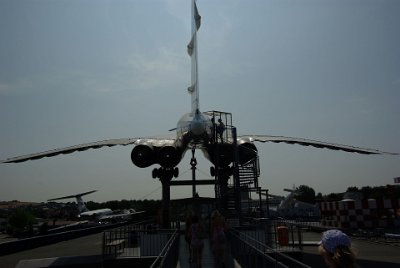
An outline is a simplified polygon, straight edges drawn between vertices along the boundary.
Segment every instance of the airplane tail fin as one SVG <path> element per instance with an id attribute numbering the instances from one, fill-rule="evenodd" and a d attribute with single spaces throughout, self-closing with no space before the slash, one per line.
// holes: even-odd
<path id="1" fill-rule="evenodd" d="M 81 213 L 89 211 L 86 206 L 81 196 L 76 196 L 76 201 L 77 199 L 79 213 Z"/>
<path id="2" fill-rule="evenodd" d="M 191 85 L 188 89 L 188 91 L 191 95 L 191 110 L 193 114 L 199 111 L 199 93 L 198 70 L 198 65 L 197 42 L 197 32 L 200 27 L 201 21 L 201 16 L 199 15 L 196 3 L 196 0 L 192 0 L 192 36 L 190 41 L 187 47 L 187 51 L 191 59 Z"/>
<path id="3" fill-rule="evenodd" d="M 50 199 L 47 201 L 53 201 L 67 199 L 72 198 L 76 198 L 77 203 L 78 205 L 79 213 L 80 213 L 84 212 L 89 211 L 86 206 L 82 198 L 82 196 L 90 194 L 95 192 L 98 190 L 94 190 L 92 191 L 91 191 L 74 195 L 72 195 L 56 198 Z"/>

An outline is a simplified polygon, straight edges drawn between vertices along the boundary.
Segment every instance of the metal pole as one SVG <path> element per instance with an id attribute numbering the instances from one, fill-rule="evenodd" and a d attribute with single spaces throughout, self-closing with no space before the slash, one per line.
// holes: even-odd
<path id="1" fill-rule="evenodd" d="M 170 228 L 170 216 L 169 212 L 170 208 L 170 182 L 172 178 L 172 172 L 168 172 L 167 170 L 163 170 L 162 173 L 160 180 L 162 184 L 162 224 L 164 228 Z"/>
<path id="2" fill-rule="evenodd" d="M 192 172 L 192 183 L 193 181 L 192 188 L 192 197 L 194 198 L 196 194 L 196 183 L 195 185 L 196 177 L 196 169 L 197 161 L 195 157 L 194 158 L 195 150 L 193 147 L 192 152 L 192 156 L 191 161 L 190 163 L 192 167 L 191 166 Z"/>

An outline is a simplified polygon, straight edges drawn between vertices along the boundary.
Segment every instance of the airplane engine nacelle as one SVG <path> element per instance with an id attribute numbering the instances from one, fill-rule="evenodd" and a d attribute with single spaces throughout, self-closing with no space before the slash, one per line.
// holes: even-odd
<path id="1" fill-rule="evenodd" d="M 241 164 L 245 164 L 252 160 L 256 158 L 258 154 L 258 151 L 256 147 L 253 142 L 249 141 L 251 140 L 241 139 L 243 140 L 238 140 L 238 147 L 239 163 Z"/>
<path id="2" fill-rule="evenodd" d="M 234 147 L 230 144 L 214 144 L 205 149 L 206 150 L 203 149 L 204 156 L 211 161 L 214 165 L 219 166 L 227 166 L 234 161 L 235 151 L 234 152 Z"/>
<path id="3" fill-rule="evenodd" d="M 203 152 L 206 158 L 210 160 L 213 164 L 221 167 L 230 165 L 235 159 L 235 148 L 230 144 L 215 144 L 210 146 L 205 150 Z M 251 161 L 256 158 L 258 154 L 258 150 L 254 144 L 250 139 L 246 139 L 242 138 L 237 141 L 238 163 L 243 165 Z"/>
<path id="4" fill-rule="evenodd" d="M 134 165 L 135 165 L 140 168 L 145 168 L 150 166 L 155 163 L 155 152 L 153 146 L 145 144 L 140 144 L 136 146 L 132 149 L 131 155 L 131 159 Z"/>
<path id="5" fill-rule="evenodd" d="M 169 168 L 176 167 L 174 166 L 178 165 L 182 157 L 182 153 L 177 148 L 177 147 L 171 145 L 167 145 L 160 148 L 159 149 L 157 153 L 157 161 L 162 167 Z"/>

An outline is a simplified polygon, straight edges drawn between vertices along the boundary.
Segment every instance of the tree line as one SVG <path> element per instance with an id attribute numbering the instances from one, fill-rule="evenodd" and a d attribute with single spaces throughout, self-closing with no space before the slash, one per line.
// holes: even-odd
<path id="1" fill-rule="evenodd" d="M 347 192 L 359 193 L 363 199 L 383 199 L 381 198 L 390 199 L 400 199 L 400 187 L 395 185 L 377 186 L 372 187 L 370 186 L 364 186 L 360 188 L 356 186 L 352 186 L 347 188 L 346 192 L 340 193 L 332 193 L 324 195 L 321 193 L 315 194 L 315 190 L 313 188 L 306 185 L 301 185 L 296 188 L 296 199 L 300 201 L 309 203 L 314 204 L 321 201 L 332 201 L 341 200 L 344 198 L 344 194 Z"/>

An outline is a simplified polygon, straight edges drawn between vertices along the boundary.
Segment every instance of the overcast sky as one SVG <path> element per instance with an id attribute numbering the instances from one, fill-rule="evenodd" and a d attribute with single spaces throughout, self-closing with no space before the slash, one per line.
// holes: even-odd
<path id="1" fill-rule="evenodd" d="M 198 34 L 200 105 L 202 111 L 218 110 L 231 113 L 239 134 L 266 134 L 305 138 L 400 153 L 400 34 L 400 1 L 374 0 L 296 1 L 272 0 L 198 0 L 197 5 L 203 22 Z M 127 1 L 85 0 L 0 0 L 0 159 L 78 144 L 113 138 L 144 137 L 170 134 L 167 129 L 174 128 L 179 118 L 190 110 L 190 97 L 186 91 L 190 83 L 190 59 L 185 50 L 190 38 L 190 0 L 135 0 Z M 87 200 L 101 201 L 127 199 L 161 199 L 161 183 L 151 178 L 152 168 L 140 169 L 132 164 L 130 158 L 131 147 L 113 147 L 77 153 L 21 163 L 0 165 L 0 200 L 45 201 L 50 198 L 98 189 Z M 274 194 L 283 194 L 283 189 L 305 184 L 324 194 L 344 191 L 350 186 L 379 186 L 393 183 L 393 177 L 400 176 L 400 156 L 370 156 L 291 145 L 266 143 L 258 145 L 261 168 L 260 185 Z M 210 163 L 198 152 L 198 179 L 210 179 L 209 171 Z M 190 179 L 190 152 L 180 164 L 180 179 Z M 171 191 L 171 198 L 191 197 L 191 187 L 174 187 Z M 213 187 L 199 186 L 199 196 L 213 196 Z"/>

